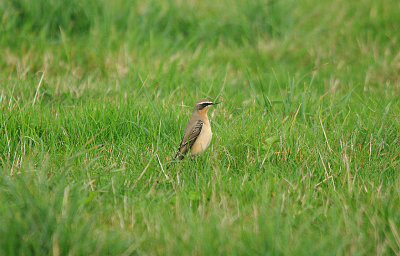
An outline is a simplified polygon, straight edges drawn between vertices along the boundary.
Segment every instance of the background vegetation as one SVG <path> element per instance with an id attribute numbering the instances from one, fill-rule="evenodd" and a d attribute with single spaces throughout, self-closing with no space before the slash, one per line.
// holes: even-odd
<path id="1" fill-rule="evenodd" d="M 324 1 L 296 0 L 140 1 L 114 0 L 2 0 L 0 7 L 0 255 L 135 255 L 139 254 L 336 255 L 394 255 L 400 253 L 400 103 L 400 2 L 396 0 Z M 203 96 L 223 102 L 210 111 L 214 135 L 210 148 L 198 159 L 186 159 L 166 171 L 165 165 L 170 161 L 179 142 L 195 101 Z"/>

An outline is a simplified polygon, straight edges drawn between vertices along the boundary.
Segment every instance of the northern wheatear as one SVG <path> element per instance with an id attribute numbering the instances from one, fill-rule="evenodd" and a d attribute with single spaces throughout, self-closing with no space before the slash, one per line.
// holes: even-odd
<path id="1" fill-rule="evenodd" d="M 178 158 L 179 160 L 183 159 L 185 155 L 189 154 L 191 156 L 197 155 L 201 153 L 206 150 L 210 143 L 212 136 L 211 126 L 208 118 L 207 113 L 209 109 L 212 105 L 218 104 L 217 102 L 213 102 L 207 99 L 201 99 L 196 102 L 190 119 L 185 130 L 184 135 L 181 142 L 177 152 L 174 159 Z"/>

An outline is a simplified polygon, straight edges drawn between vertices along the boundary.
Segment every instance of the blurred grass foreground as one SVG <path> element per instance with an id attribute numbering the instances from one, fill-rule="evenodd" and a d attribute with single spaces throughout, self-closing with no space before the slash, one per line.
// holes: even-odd
<path id="1" fill-rule="evenodd" d="M 325 0 L 146 0 L 0 0 L 0 255 L 344 255 L 399 255 L 400 251 L 400 0 L 329 1 Z M 171 160 L 195 101 L 203 96 L 223 102 L 209 112 L 214 134 L 210 148 L 198 158 L 184 160 L 167 170 L 163 167 Z"/>

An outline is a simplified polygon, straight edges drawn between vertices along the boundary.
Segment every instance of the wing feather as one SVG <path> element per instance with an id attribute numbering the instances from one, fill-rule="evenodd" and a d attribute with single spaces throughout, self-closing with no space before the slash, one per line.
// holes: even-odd
<path id="1" fill-rule="evenodd" d="M 196 140 L 200 134 L 203 126 L 203 122 L 201 120 L 197 120 L 192 126 L 187 134 L 185 134 L 181 142 L 176 155 L 175 158 L 179 156 L 179 159 L 183 159 L 184 157 L 191 148 Z"/>

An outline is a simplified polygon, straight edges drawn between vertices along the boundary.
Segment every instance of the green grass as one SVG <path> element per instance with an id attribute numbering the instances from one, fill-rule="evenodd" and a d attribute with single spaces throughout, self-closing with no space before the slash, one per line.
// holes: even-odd
<path id="1" fill-rule="evenodd" d="M 400 5 L 397 0 L 327 1 L 306 0 L 234 1 L 169 1 L 3 0 L 0 6 L 0 255 L 140 255 L 144 254 L 197 255 L 398 255 L 400 251 Z M 165 167 L 172 159 L 195 101 L 202 96 L 223 102 L 209 111 L 214 135 L 209 149 L 197 158 L 183 160 L 166 171 Z"/>

